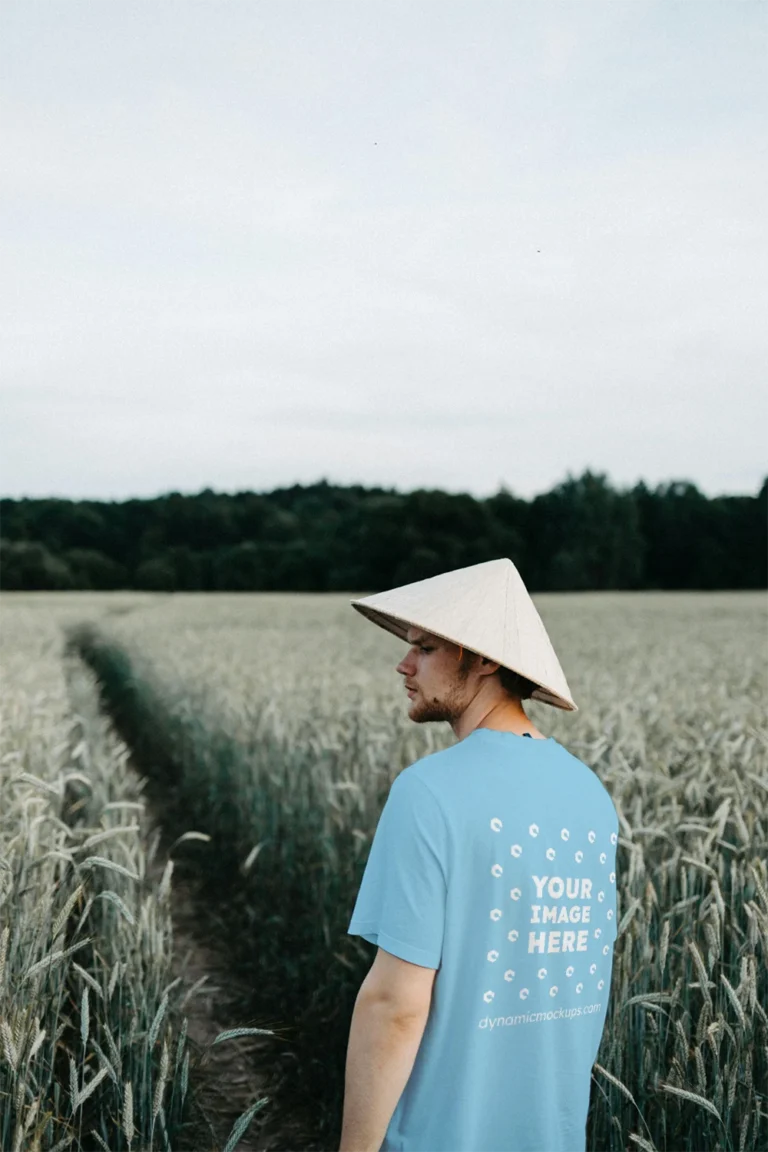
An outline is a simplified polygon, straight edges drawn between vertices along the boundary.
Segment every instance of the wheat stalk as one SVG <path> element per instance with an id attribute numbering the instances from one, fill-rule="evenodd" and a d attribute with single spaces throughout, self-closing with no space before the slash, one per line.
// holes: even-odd
<path id="1" fill-rule="evenodd" d="M 706 1098 L 698 1094 L 674 1086 L 668 1083 L 660 1082 L 659 1087 L 664 1091 L 679 1098 L 691 1101 L 699 1106 L 704 1108 L 722 1122 L 720 1115 L 714 1105 Z"/>

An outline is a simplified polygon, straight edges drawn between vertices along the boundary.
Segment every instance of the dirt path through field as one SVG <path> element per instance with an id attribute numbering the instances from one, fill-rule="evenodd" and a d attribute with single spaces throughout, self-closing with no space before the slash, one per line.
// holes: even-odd
<path id="1" fill-rule="evenodd" d="M 196 876 L 193 858 L 184 858 L 183 850 L 176 849 L 171 888 L 171 910 L 173 930 L 172 976 L 181 978 L 183 995 L 193 990 L 183 1007 L 192 1048 L 201 1058 L 191 1066 L 191 1078 L 204 1116 L 197 1115 L 180 1152 L 222 1152 L 236 1121 L 253 1104 L 267 1094 L 257 1069 L 265 1058 L 263 1049 L 273 1042 L 271 1037 L 252 1036 L 236 1037 L 210 1047 L 220 1033 L 241 1027 L 273 1027 L 273 1021 L 245 1020 L 238 1006 L 248 1001 L 248 991 L 233 971 L 226 932 Z M 299 1110 L 292 1118 L 274 1116 L 272 1099 L 255 1115 L 245 1135 L 237 1143 L 235 1152 L 292 1152 L 307 1145 L 307 1118 Z M 168 856 L 159 850 L 156 865 L 158 882 Z M 151 800 L 148 808 L 157 818 Z"/>
<path id="2" fill-rule="evenodd" d="M 190 1078 L 199 1107 L 178 1152 L 222 1152 L 236 1122 L 256 1101 L 270 1094 L 263 1088 L 264 1075 L 258 1071 L 270 1057 L 263 1051 L 275 1042 L 272 1037 L 252 1036 L 235 1037 L 211 1046 L 219 1033 L 243 1027 L 275 1028 L 274 1021 L 244 1019 L 240 1005 L 249 1001 L 248 990 L 234 971 L 226 930 L 203 887 L 194 852 L 188 854 L 183 844 L 173 852 L 174 866 L 171 883 L 172 953 L 172 979 L 181 979 L 183 1012 L 187 1020 L 190 1045 L 198 1060 L 191 1061 Z M 299 1148 L 316 1147 L 307 1133 L 310 1121 L 298 1102 L 294 1116 L 276 1115 L 271 1097 L 266 1105 L 258 1111 L 233 1152 L 295 1152 Z M 156 851 L 150 869 L 158 885 L 168 858 L 168 848 Z M 144 793 L 155 834 L 163 844 L 163 827 L 157 818 L 159 805 Z"/>
<path id="3" fill-rule="evenodd" d="M 264 1095 L 254 1071 L 258 1050 L 265 1042 L 259 1037 L 240 1037 L 209 1047 L 221 1032 L 244 1025 L 233 1005 L 243 998 L 229 969 L 225 942 L 212 936 L 201 913 L 193 885 L 179 878 L 173 886 L 172 914 L 174 937 L 173 975 L 181 977 L 183 989 L 189 990 L 202 981 L 184 1005 L 190 1039 L 200 1052 L 206 1050 L 195 1077 L 200 1104 L 213 1128 L 211 1148 L 223 1148 L 235 1122 L 255 1101 Z M 259 1126 L 264 1124 L 270 1108 L 268 1103 L 254 1118 L 247 1132 L 237 1144 L 237 1152 L 273 1152 L 286 1146 L 275 1142 L 277 1137 L 268 1133 L 269 1124 L 259 1134 Z"/>
<path id="4" fill-rule="evenodd" d="M 172 937 L 171 977 L 181 981 L 181 1003 L 190 1042 L 190 1078 L 192 1113 L 178 1146 L 179 1152 L 223 1152 L 239 1118 L 260 1098 L 271 1097 L 253 1118 L 243 1136 L 236 1142 L 233 1152 L 292 1152 L 313 1145 L 307 1131 L 308 1120 L 298 1100 L 290 1115 L 277 1116 L 271 1095 L 264 1085 L 273 1070 L 275 1045 L 280 1045 L 279 1010 L 272 1020 L 244 1019 L 242 1006 L 253 999 L 235 972 L 228 930 L 216 907 L 202 873 L 204 853 L 194 851 L 209 845 L 173 842 L 164 823 L 164 811 L 174 788 L 148 776 L 135 754 L 129 751 L 129 765 L 137 778 L 144 781 L 143 794 L 148 818 L 148 882 L 158 886 L 170 855 L 173 860 L 170 894 Z M 276 1030 L 276 1037 L 256 1035 L 235 1037 L 213 1044 L 219 1033 L 246 1027 Z M 131 750 L 129 740 L 102 697 L 99 707 Z M 70 651 L 67 658 L 77 662 L 83 657 Z"/>

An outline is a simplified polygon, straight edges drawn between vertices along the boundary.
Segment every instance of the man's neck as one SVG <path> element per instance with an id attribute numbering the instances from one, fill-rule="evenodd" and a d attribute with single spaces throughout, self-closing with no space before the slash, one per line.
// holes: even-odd
<path id="1" fill-rule="evenodd" d="M 458 740 L 462 740 L 477 728 L 486 728 L 499 731 L 505 731 L 522 736 L 528 733 L 533 738 L 544 738 L 528 718 L 520 701 L 510 698 L 488 702 L 475 698 L 452 726 Z"/>

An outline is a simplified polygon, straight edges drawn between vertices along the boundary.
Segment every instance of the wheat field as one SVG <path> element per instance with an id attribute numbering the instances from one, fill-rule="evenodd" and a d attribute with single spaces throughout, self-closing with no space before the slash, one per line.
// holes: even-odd
<path id="1" fill-rule="evenodd" d="M 2 674 L 2 728 L 0 732 L 0 1074 L 0 1147 L 9 1152 L 61 1152 L 65 1149 L 150 1152 L 178 1148 L 188 1103 L 190 1052 L 178 978 L 171 979 L 172 922 L 170 909 L 173 862 L 156 867 L 157 836 L 150 836 L 141 782 L 128 765 L 129 751 L 100 710 L 95 676 L 77 657 L 65 655 L 63 626 L 81 618 L 80 598 L 56 597 L 43 604 L 32 598 L 4 597 L 0 635 L 0 670 Z"/>
<path id="2" fill-rule="evenodd" d="M 330 1149 L 338 1138 L 345 1047 L 354 996 L 372 958 L 371 945 L 345 935 L 370 840 L 392 779 L 407 763 L 454 741 L 447 725 L 412 725 L 395 668 L 404 645 L 351 611 L 348 595 L 5 595 L 3 648 L 12 722 L 3 724 L 3 788 L 13 787 L 14 816 L 0 820 L 3 859 L 3 916 L 15 977 L 0 982 L 4 1023 L 0 1092 L 14 1103 L 11 1121 L 2 1120 L 3 1147 L 27 1147 L 44 1104 L 63 1118 L 36 1145 L 47 1151 L 73 1130 L 81 1142 L 89 1106 L 108 1090 L 101 1114 L 119 1126 L 129 1081 L 143 1140 L 157 1141 L 159 1118 L 167 1131 L 182 1103 L 184 1047 L 166 984 L 164 920 L 172 911 L 173 884 L 143 890 L 114 866 L 145 875 L 140 853 L 149 850 L 130 806 L 136 795 L 120 741 L 93 710 L 83 737 L 82 690 L 94 708 L 95 686 L 145 774 L 163 793 L 163 818 L 172 834 L 194 829 L 211 840 L 200 844 L 200 866 L 231 934 L 233 961 L 249 974 L 253 992 L 242 1018 L 284 1034 L 271 1054 L 275 1108 L 308 1102 L 312 1129 L 300 1147 Z M 605 783 L 619 812 L 619 926 L 609 1013 L 594 1075 L 588 1148 L 742 1152 L 768 1148 L 768 668 L 766 600 L 761 592 L 534 595 L 581 711 L 568 715 L 534 701 L 525 706 L 537 726 L 591 766 Z M 58 949 L 53 929 L 80 883 L 100 940 L 97 968 L 89 969 L 75 953 L 45 964 Z M 109 1015 L 117 996 L 143 997 L 136 1024 Z M 61 894 L 43 917 L 31 866 Z M 68 671 L 57 638 L 74 629 Z M 44 985 L 22 976 L 43 960 Z M 118 900 L 136 923 L 129 940 Z M 105 1032 L 107 1024 L 123 1064 L 120 1071 Z M 167 993 L 168 1012 L 152 1027 Z M 30 827 L 18 836 L 20 812 Z M 134 929 L 146 923 L 149 943 Z"/>

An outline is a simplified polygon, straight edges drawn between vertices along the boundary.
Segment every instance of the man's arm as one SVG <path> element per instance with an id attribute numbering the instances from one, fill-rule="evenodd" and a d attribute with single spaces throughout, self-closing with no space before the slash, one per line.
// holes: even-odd
<path id="1" fill-rule="evenodd" d="M 379 947 L 373 964 L 359 990 L 352 1018 L 347 1055 L 344 1105 L 340 1152 L 379 1152 L 390 1120 L 411 1072 L 430 1010 L 436 970 L 408 962 Z"/>

